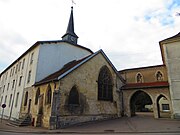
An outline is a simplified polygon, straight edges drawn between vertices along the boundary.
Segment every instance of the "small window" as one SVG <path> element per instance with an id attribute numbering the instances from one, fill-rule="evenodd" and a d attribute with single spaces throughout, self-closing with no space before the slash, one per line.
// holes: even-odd
<path id="1" fill-rule="evenodd" d="M 10 78 L 12 75 L 12 68 L 10 71 Z"/>
<path id="2" fill-rule="evenodd" d="M 51 99 L 52 93 L 50 85 L 49 85 L 47 90 L 46 97 L 46 102 L 47 104 L 51 104 Z"/>
<path id="3" fill-rule="evenodd" d="M 25 93 L 24 106 L 27 106 L 28 98 L 28 92 Z"/>
<path id="4" fill-rule="evenodd" d="M 24 69 L 25 62 L 25 58 L 24 57 L 22 65 L 22 69 Z"/>
<path id="5" fill-rule="evenodd" d="M 113 90 L 112 92 L 113 88 L 112 81 L 112 76 L 107 66 L 103 66 L 100 71 L 98 79 L 98 100 L 113 101 Z"/>
<path id="6" fill-rule="evenodd" d="M 38 88 L 36 92 L 35 101 L 35 105 L 39 104 L 38 103 L 38 101 L 40 94 L 40 89 Z"/>
<path id="7" fill-rule="evenodd" d="M 18 102 L 19 98 L 19 91 L 16 96 L 15 108 L 16 107 L 17 107 Z"/>
<path id="8" fill-rule="evenodd" d="M 28 74 L 27 84 L 28 82 L 29 84 L 31 77 L 31 69 Z"/>
<path id="9" fill-rule="evenodd" d="M 138 83 L 142 83 L 143 81 L 143 77 L 141 73 L 138 73 L 136 76 L 136 82 Z"/>
<path id="10" fill-rule="evenodd" d="M 10 86 L 9 82 L 7 86 L 7 92 L 9 89 L 9 84 Z"/>
<path id="11" fill-rule="evenodd" d="M 7 99 L 7 95 L 6 94 L 4 103 L 6 104 Z"/>
<path id="12" fill-rule="evenodd" d="M 15 80 L 13 80 L 12 89 L 13 91 L 15 84 Z"/>
<path id="13" fill-rule="evenodd" d="M 3 96 L 2 95 L 0 105 L 2 105 L 3 100 Z"/>
<path id="14" fill-rule="evenodd" d="M 156 80 L 158 81 L 162 81 L 163 79 L 163 75 L 159 70 L 156 74 Z"/>
<path id="15" fill-rule="evenodd" d="M 20 72 L 21 66 L 21 62 L 19 62 L 18 72 L 19 70 Z"/>
<path id="16" fill-rule="evenodd" d="M 68 104 L 71 105 L 79 105 L 79 94 L 76 88 L 76 86 L 73 86 L 69 94 L 69 99 Z"/>
<path id="17" fill-rule="evenodd" d="M 19 86 L 21 86 L 22 78 L 22 76 L 20 76 L 19 81 Z"/>
<path id="18" fill-rule="evenodd" d="M 18 63 L 16 66 L 15 73 L 17 73 L 18 69 Z"/>
<path id="19" fill-rule="evenodd" d="M 34 51 L 31 55 L 30 64 L 34 63 L 33 62 L 33 58 L 34 60 L 33 56 L 34 58 Z"/>
<path id="20" fill-rule="evenodd" d="M 162 110 L 164 111 L 171 110 L 169 108 L 169 104 L 162 104 Z"/>
<path id="21" fill-rule="evenodd" d="M 3 87 L 3 94 L 5 90 L 5 84 Z"/>
<path id="22" fill-rule="evenodd" d="M 9 108 L 11 105 L 12 97 L 12 93 L 10 96 L 9 104 Z"/>

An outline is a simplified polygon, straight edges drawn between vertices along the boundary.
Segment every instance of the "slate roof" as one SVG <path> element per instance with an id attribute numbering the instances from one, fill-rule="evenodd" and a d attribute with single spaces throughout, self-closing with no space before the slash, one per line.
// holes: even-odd
<path id="1" fill-rule="evenodd" d="M 86 57 L 77 61 L 75 60 L 72 61 L 64 65 L 63 68 L 62 68 L 58 71 L 46 77 L 40 81 L 34 84 L 37 85 L 38 85 L 46 83 L 52 81 L 54 81 L 58 80 L 58 77 L 66 72 L 77 65 L 81 62 L 87 58 L 91 56 L 92 55 L 90 55 Z"/>
<path id="2" fill-rule="evenodd" d="M 121 89 L 126 90 L 136 89 L 149 88 L 156 88 L 169 87 L 169 83 L 167 81 L 163 81 L 161 82 L 154 82 L 140 83 L 129 83 L 123 86 Z"/>
<path id="3" fill-rule="evenodd" d="M 67 75 L 77 68 L 83 64 L 88 61 L 95 56 L 100 53 L 104 56 L 106 60 L 110 65 L 116 74 L 121 80 L 121 81 L 125 83 L 125 81 L 118 73 L 118 72 L 111 62 L 102 50 L 100 50 L 88 56 L 77 61 L 75 60 L 68 63 L 62 68 L 58 71 L 46 77 L 40 81 L 35 83 L 34 85 L 36 86 L 39 85 L 53 81 L 55 81 L 59 80 Z"/>

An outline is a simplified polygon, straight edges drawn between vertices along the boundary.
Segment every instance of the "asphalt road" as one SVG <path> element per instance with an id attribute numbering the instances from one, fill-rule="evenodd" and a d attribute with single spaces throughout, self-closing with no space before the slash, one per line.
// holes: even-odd
<path id="1" fill-rule="evenodd" d="M 180 135 L 180 133 L 113 133 L 115 135 Z M 23 133 L 19 133 L 5 132 L 0 132 L 0 135 L 25 135 L 23 134 L 30 135 L 42 135 L 40 134 Z M 80 135 L 103 135 L 101 134 L 103 133 L 99 134 L 88 134 L 84 133 Z M 105 135 L 109 135 L 112 134 L 112 133 L 105 133 Z M 67 133 L 63 134 L 60 135 L 73 135 L 71 134 L 65 134 Z M 49 134 L 52 135 L 58 135 L 56 134 Z M 80 134 L 73 134 L 74 135 L 78 135 Z"/>

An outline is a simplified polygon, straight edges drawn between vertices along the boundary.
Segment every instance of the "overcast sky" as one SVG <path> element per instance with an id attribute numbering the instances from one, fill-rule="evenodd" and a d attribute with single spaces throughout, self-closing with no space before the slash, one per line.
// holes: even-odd
<path id="1" fill-rule="evenodd" d="M 176 16 L 176 12 L 180 12 L 180 0 L 74 0 L 76 4 L 74 8 L 75 33 L 79 36 L 78 44 L 89 48 L 95 52 L 102 48 L 109 58 L 118 70 L 137 67 L 157 65 L 162 64 L 161 55 L 159 45 L 159 41 L 174 35 L 180 32 L 180 16 Z M 70 14 L 70 8 L 72 5 L 71 0 L 0 0 L 0 72 L 1 72 L 37 41 L 50 40 L 61 40 L 61 37 L 65 34 Z"/>

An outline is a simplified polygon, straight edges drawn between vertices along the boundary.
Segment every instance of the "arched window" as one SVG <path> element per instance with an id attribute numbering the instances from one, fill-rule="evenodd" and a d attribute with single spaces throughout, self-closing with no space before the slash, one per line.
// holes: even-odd
<path id="1" fill-rule="evenodd" d="M 107 66 L 103 66 L 100 71 L 98 79 L 98 100 L 102 100 L 111 101 L 113 100 L 113 95 L 112 91 L 113 87 L 112 82 L 112 77 L 110 72 Z"/>
<path id="2" fill-rule="evenodd" d="M 136 76 L 136 82 L 138 83 L 142 83 L 143 81 L 143 77 L 141 73 L 138 73 Z"/>
<path id="3" fill-rule="evenodd" d="M 163 75 L 159 70 L 156 74 L 156 80 L 158 81 L 162 81 L 163 79 Z"/>
<path id="4" fill-rule="evenodd" d="M 36 92 L 35 101 L 35 105 L 37 105 L 39 96 L 40 94 L 40 89 L 38 88 Z"/>
<path id="5" fill-rule="evenodd" d="M 25 95 L 24 106 L 27 106 L 28 98 L 28 92 L 26 92 Z"/>
<path id="6" fill-rule="evenodd" d="M 69 94 L 69 99 L 68 104 L 71 105 L 79 105 L 79 94 L 77 89 L 76 86 L 73 86 Z"/>
<path id="7" fill-rule="evenodd" d="M 47 104 L 51 104 L 51 99 L 52 93 L 50 85 L 49 85 L 47 90 L 46 97 L 46 102 Z"/>

